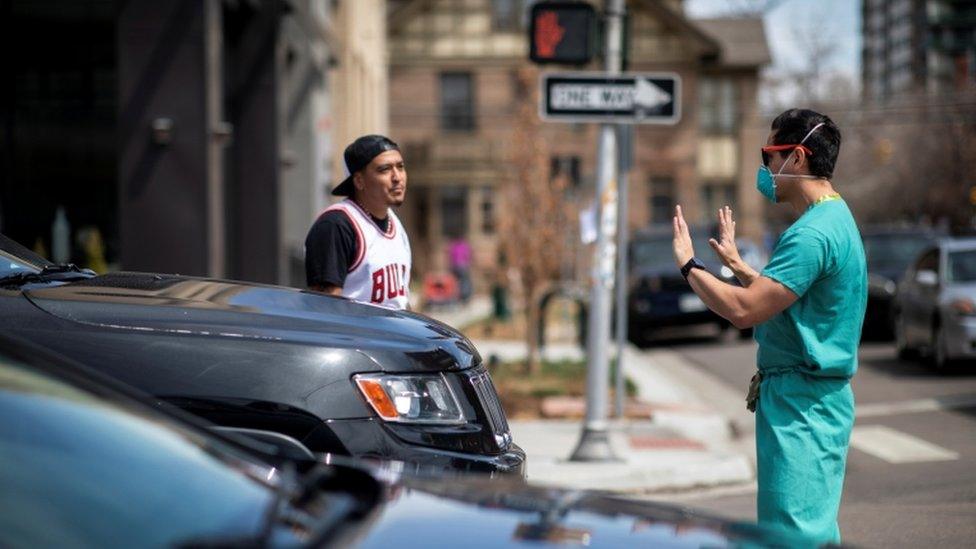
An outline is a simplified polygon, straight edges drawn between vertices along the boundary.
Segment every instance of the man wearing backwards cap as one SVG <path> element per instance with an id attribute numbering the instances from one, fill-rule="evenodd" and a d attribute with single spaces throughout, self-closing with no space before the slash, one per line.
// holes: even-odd
<path id="1" fill-rule="evenodd" d="M 396 143 L 383 135 L 367 135 L 357 139 L 345 149 L 344 158 L 349 175 L 331 193 L 346 198 L 324 210 L 309 230 L 305 243 L 305 263 L 307 284 L 310 289 L 395 309 L 404 309 L 408 306 L 411 263 L 410 243 L 403 226 L 390 207 L 400 205 L 404 202 L 407 179 L 403 158 Z"/>

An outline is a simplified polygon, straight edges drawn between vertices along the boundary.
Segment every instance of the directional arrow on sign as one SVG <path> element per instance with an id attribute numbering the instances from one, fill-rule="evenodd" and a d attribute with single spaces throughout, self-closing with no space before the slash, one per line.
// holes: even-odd
<path id="1" fill-rule="evenodd" d="M 636 85 L 636 92 L 634 96 L 634 103 L 636 107 L 647 109 L 652 109 L 672 102 L 672 96 L 650 81 L 643 78 L 637 78 L 635 83 Z"/>

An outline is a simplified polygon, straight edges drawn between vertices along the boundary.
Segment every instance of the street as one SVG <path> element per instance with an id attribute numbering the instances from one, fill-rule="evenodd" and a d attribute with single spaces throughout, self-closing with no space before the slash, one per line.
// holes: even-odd
<path id="1" fill-rule="evenodd" d="M 863 343 L 860 352 L 860 368 L 853 382 L 858 410 L 840 515 L 840 528 L 845 544 L 881 547 L 971 546 L 976 535 L 976 369 L 942 376 L 920 363 L 898 361 L 891 344 Z M 755 343 L 698 338 L 664 341 L 657 343 L 680 353 L 692 363 L 735 388 L 745 388 L 754 369 Z M 668 499 L 725 516 L 755 520 L 755 486 L 674 496 Z"/>

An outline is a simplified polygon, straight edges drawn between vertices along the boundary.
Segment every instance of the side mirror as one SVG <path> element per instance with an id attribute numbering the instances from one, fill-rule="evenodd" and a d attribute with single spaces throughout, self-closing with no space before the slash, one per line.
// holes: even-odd
<path id="1" fill-rule="evenodd" d="M 929 270 L 921 270 L 916 273 L 915 279 L 918 284 L 925 286 L 931 286 L 933 287 L 938 285 L 938 275 L 935 271 Z"/>

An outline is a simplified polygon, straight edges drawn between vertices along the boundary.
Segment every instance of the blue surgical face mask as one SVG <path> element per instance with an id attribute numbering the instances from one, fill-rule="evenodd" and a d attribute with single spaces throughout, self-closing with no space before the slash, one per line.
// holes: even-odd
<path id="1" fill-rule="evenodd" d="M 767 166 L 762 165 L 757 169 L 756 186 L 759 192 L 768 200 L 773 203 L 777 203 L 777 198 L 775 193 L 776 187 L 774 176 Z"/>
<path id="2" fill-rule="evenodd" d="M 816 179 L 816 176 L 806 175 L 784 174 L 781 173 L 789 161 L 796 149 L 794 148 L 783 163 L 779 171 L 774 175 L 767 166 L 762 165 L 758 168 L 756 178 L 756 186 L 758 191 L 768 200 L 773 203 L 777 203 L 776 190 L 776 182 L 775 178 L 780 177 L 807 178 L 811 178 Z M 804 136 L 799 145 L 803 145 L 808 138 L 825 123 L 819 123 Z"/>

